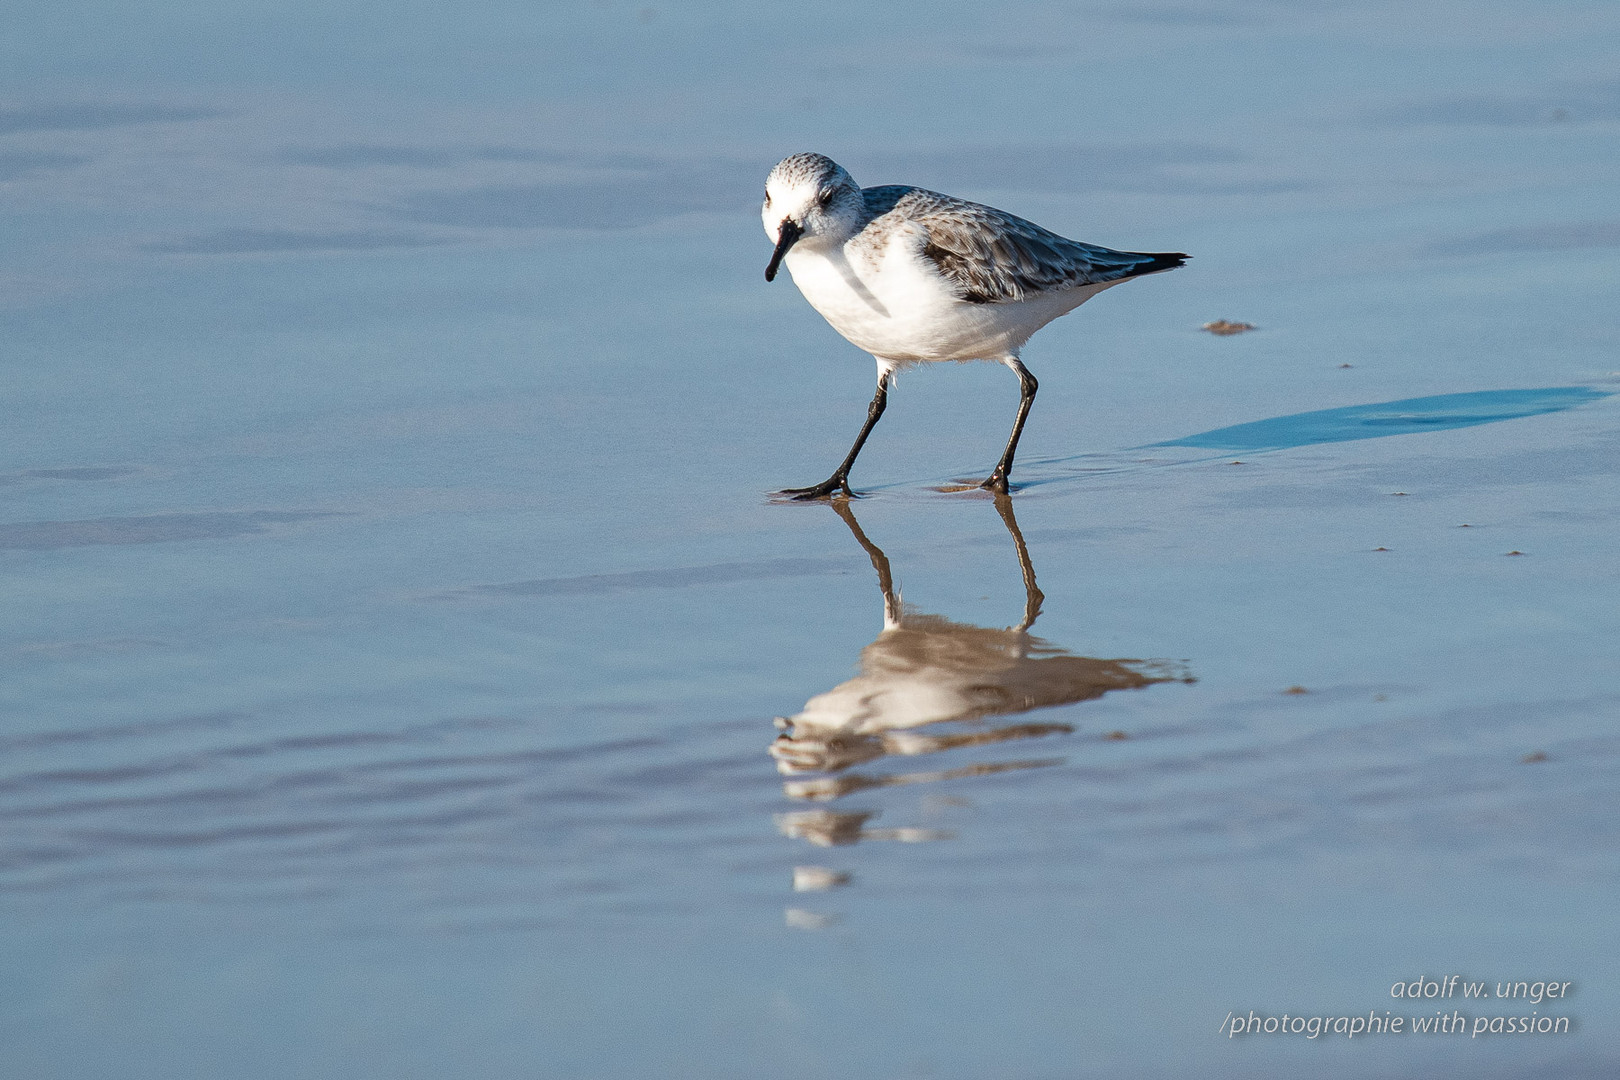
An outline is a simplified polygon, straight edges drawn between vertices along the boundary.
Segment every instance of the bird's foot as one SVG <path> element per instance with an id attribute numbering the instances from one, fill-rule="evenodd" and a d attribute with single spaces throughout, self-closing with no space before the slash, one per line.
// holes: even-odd
<path id="1" fill-rule="evenodd" d="M 1009 484 L 1005 473 L 999 469 L 978 486 L 984 489 L 1004 495 L 1009 493 Z"/>
<path id="2" fill-rule="evenodd" d="M 849 497 L 856 496 L 849 486 L 845 476 L 838 474 L 819 484 L 809 487 L 793 489 L 783 489 L 775 494 L 799 501 L 807 501 L 828 498 L 839 492 Z"/>

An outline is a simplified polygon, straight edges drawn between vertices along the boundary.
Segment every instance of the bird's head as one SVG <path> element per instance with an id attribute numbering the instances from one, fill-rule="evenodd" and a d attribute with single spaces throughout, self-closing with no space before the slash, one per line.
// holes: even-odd
<path id="1" fill-rule="evenodd" d="M 765 231 L 776 246 L 765 274 L 767 281 L 773 280 L 784 257 L 794 245 L 801 242 L 817 246 L 844 241 L 861 227 L 865 207 L 860 187 L 842 167 L 823 155 L 812 153 L 799 153 L 784 159 L 775 166 L 767 178 L 762 214 Z"/>

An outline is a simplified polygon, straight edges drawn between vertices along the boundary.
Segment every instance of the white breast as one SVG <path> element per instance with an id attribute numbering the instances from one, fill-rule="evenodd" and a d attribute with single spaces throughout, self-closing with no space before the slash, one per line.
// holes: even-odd
<path id="1" fill-rule="evenodd" d="M 942 360 L 997 359 L 1017 351 L 1038 328 L 1075 307 L 1106 286 L 1087 286 L 1050 293 L 1012 304 L 973 304 L 960 300 L 932 262 L 921 254 L 922 238 L 902 229 L 893 233 L 880 252 L 854 245 L 820 248 L 802 242 L 789 252 L 784 263 L 803 295 L 831 325 L 856 346 L 896 366 Z"/>

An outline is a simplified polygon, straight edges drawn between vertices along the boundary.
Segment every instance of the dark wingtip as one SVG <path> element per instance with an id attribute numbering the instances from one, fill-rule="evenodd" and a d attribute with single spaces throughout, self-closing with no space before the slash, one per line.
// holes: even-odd
<path id="1" fill-rule="evenodd" d="M 1166 271 L 1181 267 L 1190 256 L 1177 252 L 1163 253 L 1129 252 L 1124 253 L 1139 260 L 1107 280 L 1122 280 Z"/>

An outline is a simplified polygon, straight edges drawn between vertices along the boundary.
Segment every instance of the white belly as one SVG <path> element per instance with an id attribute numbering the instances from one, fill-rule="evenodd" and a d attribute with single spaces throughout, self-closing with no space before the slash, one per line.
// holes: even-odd
<path id="1" fill-rule="evenodd" d="M 902 243 L 891 243 L 879 261 L 849 258 L 843 249 L 817 250 L 802 243 L 789 251 L 784 263 L 804 296 L 850 343 L 898 366 L 928 361 L 994 359 L 1015 354 L 1036 330 L 1079 305 L 1107 285 L 1087 286 L 1055 292 L 1008 304 L 974 304 L 959 300 L 933 266 Z"/>

